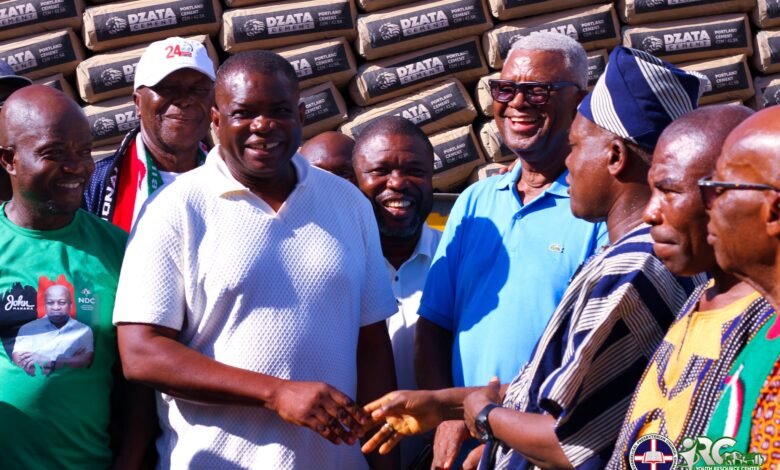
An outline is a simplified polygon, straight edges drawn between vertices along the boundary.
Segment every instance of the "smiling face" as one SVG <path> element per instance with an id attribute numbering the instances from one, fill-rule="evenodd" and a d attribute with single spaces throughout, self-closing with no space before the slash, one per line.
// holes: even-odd
<path id="1" fill-rule="evenodd" d="M 144 137 L 158 148 L 169 149 L 187 149 L 195 145 L 205 137 L 208 131 L 210 115 L 209 111 L 214 102 L 213 82 L 205 74 L 189 69 L 182 69 L 171 73 L 153 87 L 142 87 L 135 91 L 134 97 Z"/>
<path id="2" fill-rule="evenodd" d="M 494 117 L 505 145 L 531 164 L 541 160 L 560 146 L 565 146 L 568 132 L 576 113 L 576 107 L 583 94 L 574 87 L 567 87 L 552 92 L 548 102 L 543 105 L 530 105 L 519 92 L 510 103 L 493 102 Z M 555 82 L 564 81 L 579 82 L 572 72 L 565 67 L 564 57 L 560 52 L 550 51 L 516 50 L 507 58 L 499 79 L 521 82 Z"/>
<path id="3" fill-rule="evenodd" d="M 712 173 L 717 150 L 702 144 L 703 137 L 698 133 L 678 133 L 673 135 L 666 134 L 660 139 L 655 151 L 648 179 L 652 191 L 651 198 L 646 207 L 643 216 L 644 221 L 652 226 L 651 235 L 654 241 L 654 251 L 671 272 L 680 275 L 690 275 L 711 270 L 715 264 L 715 256 L 713 250 L 707 243 L 707 228 L 708 219 L 697 183 L 699 179 Z"/>
<path id="4" fill-rule="evenodd" d="M 237 70 L 225 79 L 218 88 L 216 95 L 217 108 L 212 110 L 212 120 L 219 136 L 221 154 L 234 176 L 243 183 L 251 186 L 251 182 L 274 180 L 287 171 L 292 157 L 300 145 L 304 107 L 299 102 L 298 86 L 280 72 L 264 73 L 256 71 Z"/>
<path id="5" fill-rule="evenodd" d="M 431 210 L 433 201 L 432 177 L 433 173 L 433 156 L 431 150 L 417 137 L 401 134 L 387 134 L 374 135 L 356 150 L 354 160 L 358 185 L 361 190 L 372 202 L 381 234 L 386 237 L 395 238 L 410 238 L 417 235 Z"/>

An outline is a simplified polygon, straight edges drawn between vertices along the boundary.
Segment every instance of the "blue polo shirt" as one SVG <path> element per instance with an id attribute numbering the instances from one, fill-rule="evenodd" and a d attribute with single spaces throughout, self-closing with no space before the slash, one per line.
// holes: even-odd
<path id="1" fill-rule="evenodd" d="M 530 357 L 537 342 L 579 265 L 600 247 L 609 243 L 604 223 L 594 224 L 574 217 L 571 212 L 565 172 L 541 194 L 524 206 L 516 189 L 521 170 L 519 163 L 511 173 L 486 179 L 468 187 L 457 200 L 450 214 L 426 280 L 419 312 L 420 316 L 454 333 L 452 363 L 453 382 L 455 386 L 484 386 L 494 374 L 504 383 L 511 381 Z"/>

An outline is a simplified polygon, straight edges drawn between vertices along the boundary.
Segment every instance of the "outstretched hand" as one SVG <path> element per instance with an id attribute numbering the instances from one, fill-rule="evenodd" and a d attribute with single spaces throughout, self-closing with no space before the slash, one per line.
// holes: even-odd
<path id="1" fill-rule="evenodd" d="M 398 391 L 392 392 L 366 405 L 363 410 L 370 415 L 375 423 L 385 423 L 362 447 L 363 453 L 371 453 L 378 448 L 380 454 L 387 454 L 406 436 L 421 434 L 434 429 L 443 419 L 440 405 L 432 391 L 421 390 L 417 391 Z"/>

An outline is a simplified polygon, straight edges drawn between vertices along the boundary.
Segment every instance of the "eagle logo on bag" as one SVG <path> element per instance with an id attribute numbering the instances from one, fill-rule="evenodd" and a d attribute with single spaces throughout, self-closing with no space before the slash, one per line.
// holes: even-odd
<path id="1" fill-rule="evenodd" d="M 106 22 L 107 32 L 112 35 L 117 34 L 127 29 L 128 24 L 126 20 L 122 18 L 118 17 L 110 17 Z"/>
<path id="2" fill-rule="evenodd" d="M 380 36 L 383 40 L 389 40 L 397 38 L 400 36 L 401 30 L 400 26 L 394 23 L 384 23 L 378 29 Z"/>
<path id="3" fill-rule="evenodd" d="M 115 127 L 115 123 L 110 119 L 101 117 L 96 120 L 95 121 L 92 126 L 94 134 L 101 137 L 106 135 L 114 131 Z"/>
<path id="4" fill-rule="evenodd" d="M 395 85 L 399 81 L 395 74 L 388 72 L 384 72 L 376 76 L 375 80 L 377 85 L 380 89 L 385 90 Z"/>
<path id="5" fill-rule="evenodd" d="M 251 37 L 257 36 L 263 34 L 265 31 L 265 25 L 263 21 L 255 19 L 251 19 L 244 23 L 242 27 L 242 31 L 246 36 Z"/>
<path id="6" fill-rule="evenodd" d="M 108 68 L 101 73 L 100 78 L 104 86 L 109 87 L 113 86 L 121 81 L 123 77 L 123 73 L 120 71 L 112 68 Z"/>
<path id="7" fill-rule="evenodd" d="M 652 53 L 662 50 L 664 46 L 663 40 L 657 37 L 653 36 L 648 36 L 642 40 L 641 44 L 641 48 L 647 52 Z"/>

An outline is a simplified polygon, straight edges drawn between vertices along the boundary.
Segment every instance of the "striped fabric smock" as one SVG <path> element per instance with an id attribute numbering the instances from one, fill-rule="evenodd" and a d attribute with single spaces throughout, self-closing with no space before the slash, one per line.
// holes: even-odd
<path id="1" fill-rule="evenodd" d="M 696 286 L 705 280 L 704 276 L 692 278 L 674 276 L 654 254 L 649 226 L 642 224 L 605 250 L 591 258 L 574 277 L 538 343 L 531 360 L 509 386 L 503 406 L 525 412 L 551 414 L 557 419 L 556 433 L 566 456 L 574 467 L 580 469 L 603 469 L 610 457 L 631 396 L 650 359 L 676 315 Z M 535 468 L 521 454 L 499 443 L 498 447 L 485 452 L 484 464 L 491 450 L 497 452 L 495 469 L 520 469 Z"/>

